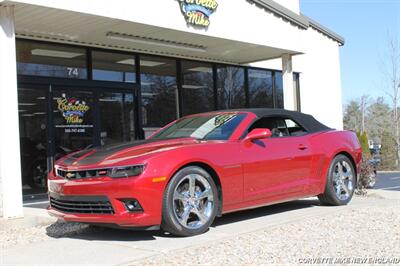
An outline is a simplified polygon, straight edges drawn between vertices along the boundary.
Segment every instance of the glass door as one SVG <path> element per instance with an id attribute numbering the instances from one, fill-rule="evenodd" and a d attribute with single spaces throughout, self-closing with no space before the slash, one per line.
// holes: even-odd
<path id="1" fill-rule="evenodd" d="M 138 88 L 133 84 L 126 85 L 107 83 L 86 82 L 81 84 L 60 85 L 69 82 L 60 81 L 56 84 L 45 84 L 41 85 L 30 82 L 20 83 L 18 88 L 19 108 L 19 120 L 21 151 L 21 160 L 23 191 L 24 195 L 40 194 L 47 191 L 47 171 L 52 168 L 56 160 L 72 152 L 93 147 L 97 147 L 136 140 L 139 136 L 138 128 L 139 120 L 134 92 Z"/>
<path id="2" fill-rule="evenodd" d="M 54 132 L 53 133 L 53 151 L 54 159 L 56 160 L 66 154 L 79 150 L 92 147 L 94 145 L 95 133 L 95 122 L 94 115 L 96 107 L 94 94 L 92 91 L 81 88 L 55 88 L 52 92 L 52 116 Z"/>
<path id="3" fill-rule="evenodd" d="M 135 112 L 134 95 L 132 91 L 125 90 L 94 88 L 62 88 L 58 87 L 53 90 L 52 110 L 54 132 L 53 133 L 54 150 L 53 152 L 55 160 L 68 153 L 79 150 L 96 146 L 102 146 L 131 141 L 135 139 L 136 135 L 135 126 Z"/>
<path id="4" fill-rule="evenodd" d="M 46 192 L 47 180 L 47 161 L 48 155 L 47 150 L 47 123 L 47 87 L 19 86 L 18 91 L 19 122 L 20 136 L 21 173 L 22 177 L 23 194 L 36 194 Z"/>
<path id="5" fill-rule="evenodd" d="M 100 131 L 100 142 L 101 146 L 131 141 L 135 139 L 135 128 L 134 123 L 135 119 L 134 106 L 134 97 L 133 93 L 125 92 L 117 92 L 109 90 L 99 92 L 98 96 Z"/>

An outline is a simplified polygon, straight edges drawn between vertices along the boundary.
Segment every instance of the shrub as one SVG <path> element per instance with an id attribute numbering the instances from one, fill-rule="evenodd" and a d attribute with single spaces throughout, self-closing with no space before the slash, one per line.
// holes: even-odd
<path id="1" fill-rule="evenodd" d="M 355 193 L 359 195 L 363 195 L 367 194 L 367 193 L 366 189 L 370 180 L 370 176 L 374 174 L 374 168 L 368 161 L 370 160 L 363 156 L 357 182 L 357 186 L 355 192 Z"/>
<path id="2" fill-rule="evenodd" d="M 357 182 L 357 185 L 355 193 L 361 195 L 365 195 L 366 193 L 366 188 L 368 184 L 371 174 L 374 174 L 374 168 L 370 165 L 369 160 L 371 158 L 371 154 L 369 148 L 368 141 L 368 137 L 366 133 L 364 131 L 363 133 L 357 132 L 357 136 L 361 146 L 363 154 L 362 155 L 362 160 L 359 174 Z"/>

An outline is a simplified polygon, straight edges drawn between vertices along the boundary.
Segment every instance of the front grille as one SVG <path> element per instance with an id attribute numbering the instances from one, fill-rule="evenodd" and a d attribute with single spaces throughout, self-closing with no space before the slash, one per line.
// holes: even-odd
<path id="1" fill-rule="evenodd" d="M 78 171 L 68 171 L 60 169 L 56 169 L 56 171 L 57 175 L 63 178 L 70 180 L 82 179 L 86 178 L 99 177 L 107 176 L 108 172 L 108 170 L 106 169 L 86 170 Z"/>
<path id="2" fill-rule="evenodd" d="M 71 213 L 75 213 L 98 214 L 114 214 L 114 210 L 111 204 L 106 197 L 85 197 L 80 199 L 76 197 L 72 197 L 69 200 L 67 196 L 61 199 L 57 199 L 53 197 L 50 197 L 50 206 L 53 208 L 62 212 Z"/>

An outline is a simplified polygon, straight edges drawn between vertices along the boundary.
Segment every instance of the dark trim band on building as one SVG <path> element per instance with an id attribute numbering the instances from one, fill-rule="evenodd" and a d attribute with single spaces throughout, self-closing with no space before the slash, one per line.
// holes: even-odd
<path id="1" fill-rule="evenodd" d="M 253 2 L 266 9 L 278 15 L 287 20 L 304 29 L 307 29 L 309 26 L 309 22 L 307 18 L 303 16 L 299 15 L 274 1 L 270 0 L 249 0 L 247 1 Z"/>
<path id="2" fill-rule="evenodd" d="M 303 17 L 307 18 L 307 19 L 309 22 L 310 27 L 311 27 L 325 35 L 332 39 L 336 41 L 342 46 L 345 44 L 345 40 L 344 37 L 343 37 L 324 26 L 312 19 L 302 14 Z"/>

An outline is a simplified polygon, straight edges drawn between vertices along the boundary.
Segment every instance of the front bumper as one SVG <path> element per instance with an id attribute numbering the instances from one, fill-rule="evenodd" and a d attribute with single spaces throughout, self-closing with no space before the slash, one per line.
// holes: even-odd
<path id="1" fill-rule="evenodd" d="M 165 183 L 153 183 L 151 177 L 137 177 L 117 179 L 112 179 L 107 177 L 76 180 L 67 180 L 54 176 L 53 172 L 49 174 L 48 183 L 49 197 L 60 200 L 73 200 L 84 204 L 82 199 L 94 199 L 98 198 L 105 199 L 109 202 L 112 207 L 112 212 L 85 212 L 79 211 L 75 212 L 70 210 L 66 211 L 58 206 L 52 205 L 48 207 L 49 214 L 65 221 L 72 221 L 93 224 L 101 224 L 112 225 L 120 227 L 131 227 L 144 228 L 157 226 L 161 224 L 162 198 L 163 192 L 165 187 Z M 134 212 L 128 211 L 123 200 L 127 199 L 136 199 L 142 207 L 143 211 L 139 212 Z"/>

